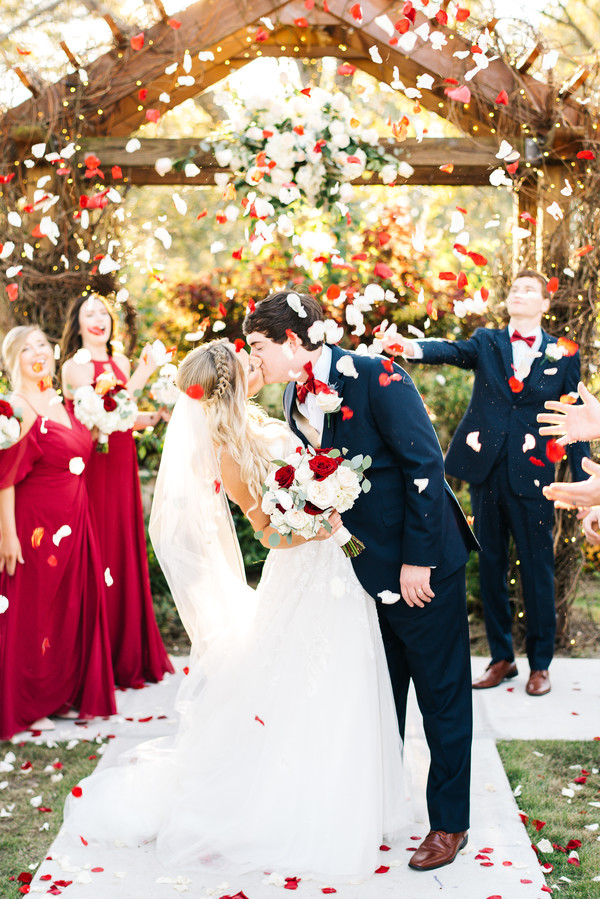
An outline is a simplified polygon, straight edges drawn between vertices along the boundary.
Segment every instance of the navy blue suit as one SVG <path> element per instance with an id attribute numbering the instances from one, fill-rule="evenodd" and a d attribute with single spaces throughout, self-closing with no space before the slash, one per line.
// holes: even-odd
<path id="1" fill-rule="evenodd" d="M 548 439 L 540 436 L 537 414 L 543 411 L 545 402 L 576 390 L 580 375 L 580 354 L 555 360 L 545 355 L 547 346 L 557 341 L 542 330 L 541 356 L 534 360 L 520 392 L 512 392 L 508 379 L 514 374 L 512 349 L 508 329 L 478 328 L 469 340 L 451 340 L 417 341 L 423 352 L 422 362 L 430 364 L 445 363 L 476 371 L 473 390 L 469 406 L 454 435 L 446 456 L 446 473 L 469 482 L 474 516 L 474 529 L 480 544 L 480 579 L 487 633 L 493 662 L 514 659 L 511 630 L 512 621 L 507 582 L 509 534 L 514 538 L 518 553 L 527 621 L 526 649 L 532 670 L 547 670 L 553 655 L 556 620 L 554 595 L 553 506 L 542 494 L 542 487 L 555 480 L 555 465 L 545 456 Z M 575 480 L 586 478 L 580 460 L 590 452 L 588 444 L 578 442 L 566 450 Z"/>
<path id="2" fill-rule="evenodd" d="M 365 544 L 365 550 L 352 562 L 362 586 L 375 599 L 384 589 L 398 594 L 401 564 L 432 566 L 431 583 L 435 598 L 423 608 L 409 608 L 402 599 L 393 604 L 377 604 L 402 737 L 404 732 L 408 685 L 413 678 L 431 755 L 427 794 L 431 829 L 456 833 L 469 827 L 469 791 L 472 724 L 469 645 L 464 578 L 464 567 L 470 550 L 478 547 L 456 500 L 444 479 L 442 451 L 422 401 L 409 375 L 395 364 L 394 371 L 400 378 L 383 387 L 379 377 L 387 374 L 380 359 L 350 353 L 359 377 L 343 376 L 335 366 L 345 351 L 333 346 L 329 384 L 334 386 L 354 415 L 345 421 L 342 411 L 325 417 L 321 447 L 337 447 L 350 457 L 363 453 L 374 460 L 366 475 L 373 485 L 369 493 L 361 495 L 351 510 L 343 514 L 346 527 Z M 284 396 L 285 414 L 291 429 L 306 442 L 294 421 L 295 383 L 288 384 Z"/>

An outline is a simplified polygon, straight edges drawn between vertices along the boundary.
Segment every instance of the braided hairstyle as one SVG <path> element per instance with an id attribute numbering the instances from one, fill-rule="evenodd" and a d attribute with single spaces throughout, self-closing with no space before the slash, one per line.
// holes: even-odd
<path id="1" fill-rule="evenodd" d="M 235 348 L 227 339 L 217 339 L 191 351 L 180 364 L 176 378 L 176 383 L 180 390 L 200 402 L 206 414 L 215 447 L 227 450 L 239 467 L 241 478 L 258 504 L 262 495 L 262 486 L 268 472 L 273 453 L 263 432 L 266 416 L 260 408 L 248 400 L 246 394 L 247 385 L 245 372 Z"/>

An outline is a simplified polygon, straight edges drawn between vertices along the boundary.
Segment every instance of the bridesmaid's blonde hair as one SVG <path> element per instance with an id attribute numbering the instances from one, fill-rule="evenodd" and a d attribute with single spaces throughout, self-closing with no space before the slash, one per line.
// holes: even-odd
<path id="1" fill-rule="evenodd" d="M 268 441 L 261 432 L 261 427 L 267 420 L 265 413 L 257 406 L 248 400 L 246 394 L 246 374 L 233 345 L 227 339 L 219 339 L 192 350 L 180 364 L 175 382 L 181 391 L 201 402 L 206 413 L 214 445 L 218 448 L 225 448 L 239 466 L 241 478 L 258 504 L 262 495 L 261 487 L 265 480 L 272 456 Z"/>
<path id="2" fill-rule="evenodd" d="M 7 372 L 11 383 L 12 389 L 16 391 L 20 388 L 21 376 L 19 361 L 21 351 L 26 341 L 31 334 L 35 332 L 41 333 L 50 346 L 50 342 L 40 327 L 36 325 L 30 325 L 28 326 L 17 326 L 11 329 L 6 335 L 2 344 L 2 358 L 3 364 Z M 54 362 L 53 364 L 52 374 L 54 375 Z"/>

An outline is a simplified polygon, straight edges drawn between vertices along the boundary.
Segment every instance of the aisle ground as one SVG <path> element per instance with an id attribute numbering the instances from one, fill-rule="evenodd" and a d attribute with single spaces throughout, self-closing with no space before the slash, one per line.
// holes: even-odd
<path id="1" fill-rule="evenodd" d="M 526 661 L 519 660 L 519 676 L 497 688 L 474 693 L 475 733 L 473 750 L 472 821 L 469 843 L 453 864 L 433 872 L 414 872 L 407 867 L 410 851 L 427 832 L 425 794 L 428 755 L 415 698 L 411 695 L 405 757 L 414 796 L 414 820 L 392 844 L 389 851 L 381 851 L 381 865 L 390 869 L 359 884 L 343 885 L 301 880 L 295 895 L 312 899 L 323 896 L 322 888 L 334 885 L 340 899 L 438 899 L 442 894 L 464 899 L 487 899 L 492 896 L 504 899 L 542 899 L 544 882 L 495 747 L 495 739 L 592 739 L 600 734 L 600 660 L 556 659 L 551 669 L 553 691 L 545 697 L 531 698 L 524 693 L 528 670 Z M 85 845 L 60 832 L 31 884 L 31 893 L 46 893 L 54 880 L 71 881 L 67 893 L 70 899 L 160 899 L 181 891 L 205 899 L 244 895 L 249 899 L 273 899 L 282 894 L 284 878 L 302 874 L 296 871 L 281 871 L 270 877 L 262 873 L 227 879 L 217 876 L 197 875 L 165 869 L 156 861 L 152 845 L 136 850 Z M 64 721 L 51 736 L 55 740 L 92 739 L 97 735 L 115 734 L 100 764 L 109 765 L 118 754 L 140 741 L 173 732 L 177 725 L 172 703 L 187 659 L 174 659 L 178 672 L 160 684 L 119 694 L 119 716 L 84 726 Z M 486 659 L 473 658 L 474 676 L 484 671 Z"/>

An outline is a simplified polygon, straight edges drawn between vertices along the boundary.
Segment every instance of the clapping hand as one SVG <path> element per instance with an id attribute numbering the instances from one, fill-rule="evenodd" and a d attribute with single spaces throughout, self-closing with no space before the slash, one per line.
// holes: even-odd
<path id="1" fill-rule="evenodd" d="M 587 389 L 581 381 L 578 386 L 578 390 L 582 403 L 576 405 L 554 401 L 545 402 L 545 408 L 550 410 L 555 414 L 542 413 L 537 416 L 538 423 L 547 423 L 546 427 L 540 427 L 540 434 L 544 436 L 559 436 L 557 443 L 562 446 L 575 442 L 591 440 L 600 437 L 600 403 Z"/>
<path id="2" fill-rule="evenodd" d="M 594 508 L 580 511 L 577 515 L 578 519 L 582 520 L 584 533 L 588 542 L 594 545 L 600 545 L 600 534 L 599 530 L 600 522 L 600 508 Z"/>
<path id="3" fill-rule="evenodd" d="M 542 489 L 546 498 L 553 501 L 557 508 L 589 508 L 600 504 L 600 465 L 585 457 L 582 461 L 582 469 L 592 476 L 587 480 L 568 483 L 564 482 L 555 482 Z"/>

